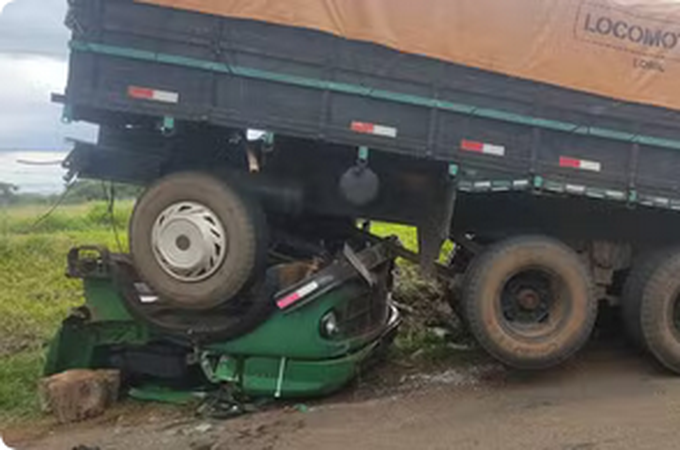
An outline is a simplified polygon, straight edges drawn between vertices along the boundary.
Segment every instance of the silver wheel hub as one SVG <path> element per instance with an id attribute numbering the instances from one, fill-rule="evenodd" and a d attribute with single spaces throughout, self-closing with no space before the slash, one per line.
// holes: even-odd
<path id="1" fill-rule="evenodd" d="M 156 259 L 164 271 L 176 279 L 187 282 L 197 282 L 209 278 L 218 270 L 224 261 L 227 253 L 228 240 L 223 225 L 215 213 L 204 205 L 194 202 L 180 202 L 167 207 L 157 218 L 152 229 L 152 246 Z"/>

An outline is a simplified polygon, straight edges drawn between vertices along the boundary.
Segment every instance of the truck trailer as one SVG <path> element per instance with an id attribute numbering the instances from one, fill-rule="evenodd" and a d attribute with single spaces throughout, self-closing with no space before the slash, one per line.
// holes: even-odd
<path id="1" fill-rule="evenodd" d="M 176 311 L 207 316 L 260 288 L 277 247 L 294 247 L 293 260 L 323 253 L 338 254 L 352 239 L 364 249 L 373 238 L 355 224 L 382 221 L 413 225 L 418 228 L 419 260 L 425 274 L 444 273 L 457 292 L 456 307 L 483 349 L 513 367 L 539 369 L 565 362 L 585 344 L 593 328 L 600 301 L 621 306 L 623 326 L 633 340 L 671 370 L 680 373 L 680 177 L 680 4 L 651 0 L 335 0 L 228 1 L 206 0 L 70 0 L 67 24 L 72 32 L 68 86 L 54 100 L 64 105 L 64 120 L 92 122 L 100 127 L 97 143 L 76 142 L 65 164 L 72 176 L 145 185 L 146 189 L 136 204 L 130 227 L 130 258 L 141 280 Z M 456 245 L 445 270 L 435 264 L 446 238 Z M 319 287 L 311 284 L 287 300 L 299 301 Z"/>

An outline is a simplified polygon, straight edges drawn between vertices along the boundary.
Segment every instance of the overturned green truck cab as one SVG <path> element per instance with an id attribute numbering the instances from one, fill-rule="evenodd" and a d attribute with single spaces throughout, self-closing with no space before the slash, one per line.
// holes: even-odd
<path id="1" fill-rule="evenodd" d="M 265 288 L 243 304 L 226 310 L 195 314 L 161 306 L 162 301 L 137 279 L 126 255 L 111 254 L 102 247 L 82 247 L 73 249 L 69 255 L 69 276 L 83 279 L 85 304 L 72 312 L 51 343 L 45 368 L 45 376 L 77 368 L 119 368 L 125 385 L 139 398 L 158 398 L 143 389 L 150 384 L 177 391 L 203 390 L 226 386 L 248 397 L 299 398 L 326 395 L 343 387 L 370 363 L 381 356 L 396 332 L 400 317 L 390 301 L 394 258 L 384 246 L 378 245 L 355 252 L 349 247 L 327 266 L 313 273 L 304 273 L 291 284 L 281 285 L 286 264 L 270 267 Z"/>

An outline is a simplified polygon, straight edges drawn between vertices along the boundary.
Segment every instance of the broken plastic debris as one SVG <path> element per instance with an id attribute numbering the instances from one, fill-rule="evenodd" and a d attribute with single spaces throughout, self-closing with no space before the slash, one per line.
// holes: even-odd
<path id="1" fill-rule="evenodd" d="M 294 407 L 295 410 L 301 413 L 307 413 L 311 410 L 310 409 L 306 404 L 298 403 L 300 404 L 296 404 Z"/>

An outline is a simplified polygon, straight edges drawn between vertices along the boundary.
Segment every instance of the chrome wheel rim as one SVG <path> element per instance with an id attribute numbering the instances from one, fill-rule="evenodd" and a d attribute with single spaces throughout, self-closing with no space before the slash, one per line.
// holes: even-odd
<path id="1" fill-rule="evenodd" d="M 199 282 L 211 277 L 222 265 L 228 251 L 228 240 L 224 227 L 218 217 L 211 209 L 199 203 L 186 201 L 174 204 L 165 209 L 157 218 L 152 229 L 152 246 L 155 257 L 162 269 L 175 279 L 185 282 Z"/>

